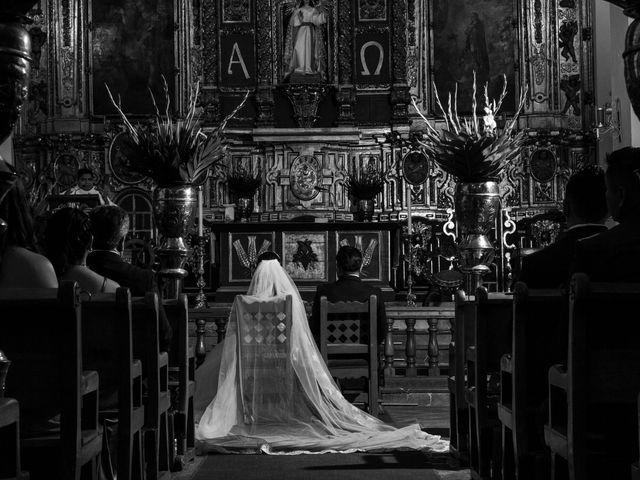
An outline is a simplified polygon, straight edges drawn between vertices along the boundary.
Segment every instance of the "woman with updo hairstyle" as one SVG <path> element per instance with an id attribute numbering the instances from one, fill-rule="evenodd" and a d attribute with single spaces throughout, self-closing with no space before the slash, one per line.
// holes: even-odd
<path id="1" fill-rule="evenodd" d="M 6 224 L 6 229 L 0 233 L 0 288 L 58 288 L 58 283 L 53 267 L 47 258 L 37 253 L 36 242 L 31 214 L 29 210 L 29 206 L 21 180 L 16 176 L 15 168 L 0 158 L 0 171 L 4 178 L 13 176 L 12 180 L 2 187 L 6 194 L 0 201 L 0 217 Z"/>
<path id="2" fill-rule="evenodd" d="M 80 288 L 90 293 L 112 293 L 118 288 L 119 284 L 90 270 L 86 265 L 86 258 L 91 249 L 93 241 L 89 216 L 79 209 L 66 207 L 55 211 L 48 221 L 45 233 L 45 246 L 47 256 L 52 263 L 59 280 L 68 280 L 77 282 Z"/>

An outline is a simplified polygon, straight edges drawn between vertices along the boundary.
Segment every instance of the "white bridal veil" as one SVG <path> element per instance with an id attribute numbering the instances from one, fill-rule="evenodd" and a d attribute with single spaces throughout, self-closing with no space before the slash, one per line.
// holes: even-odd
<path id="1" fill-rule="evenodd" d="M 208 392 L 213 395 L 217 374 L 217 392 L 204 411 L 196 428 L 199 451 L 261 451 L 267 453 L 302 453 L 345 452 L 392 449 L 427 449 L 445 452 L 449 443 L 422 431 L 417 424 L 398 429 L 386 424 L 349 403 L 340 392 L 321 357 L 310 332 L 303 303 L 296 286 L 277 260 L 265 260 L 258 265 L 246 296 L 236 298 L 231 311 L 226 337 L 223 344 L 217 346 L 197 372 L 196 406 Z M 286 367 L 272 376 L 265 375 L 259 358 L 242 364 L 244 378 L 253 378 L 250 415 L 246 416 L 246 396 L 240 393 L 238 350 L 238 321 L 242 322 L 245 305 L 283 303 L 287 295 L 292 295 L 292 315 L 287 358 L 281 359 Z M 276 350 L 270 358 L 279 358 Z M 268 389 L 269 395 L 258 394 Z M 246 369 L 256 369 L 247 373 Z"/>

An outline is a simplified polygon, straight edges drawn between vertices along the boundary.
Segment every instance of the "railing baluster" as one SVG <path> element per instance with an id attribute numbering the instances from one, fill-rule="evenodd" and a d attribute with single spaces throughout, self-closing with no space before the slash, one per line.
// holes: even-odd
<path id="1" fill-rule="evenodd" d="M 223 341 L 226 335 L 226 331 L 227 327 L 228 319 L 227 317 L 223 317 L 219 318 L 216 318 L 215 321 L 217 328 L 217 343 L 219 343 Z"/>
<path id="2" fill-rule="evenodd" d="M 439 362 L 439 348 L 437 335 L 438 331 L 438 326 L 439 318 L 428 318 L 427 321 L 429 325 L 428 356 L 429 369 L 428 370 L 429 376 L 435 376 L 440 375 Z"/>
<path id="3" fill-rule="evenodd" d="M 198 366 L 204 361 L 206 354 L 205 336 L 206 326 L 206 318 L 198 318 L 195 320 L 196 326 L 196 341 L 195 352 L 196 362 Z"/>
<path id="4" fill-rule="evenodd" d="M 387 317 L 386 322 L 387 322 L 385 339 L 384 344 L 385 368 L 385 376 L 393 376 L 395 372 L 393 368 L 394 351 L 393 338 L 393 334 L 394 318 Z"/>
<path id="5" fill-rule="evenodd" d="M 406 361 L 407 365 L 406 370 L 406 376 L 408 377 L 417 376 L 416 359 L 416 351 L 415 330 L 416 318 L 405 318 L 406 330 Z"/>

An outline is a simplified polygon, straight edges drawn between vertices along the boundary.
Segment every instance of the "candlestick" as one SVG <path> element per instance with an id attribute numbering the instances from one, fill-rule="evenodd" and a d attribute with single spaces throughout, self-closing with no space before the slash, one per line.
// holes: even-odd
<path id="1" fill-rule="evenodd" d="M 408 234 L 410 238 L 412 235 L 412 206 L 411 193 L 412 193 L 410 184 L 407 184 L 407 199 L 408 217 L 407 222 Z"/>
<path id="2" fill-rule="evenodd" d="M 199 290 L 195 300 L 196 300 L 195 308 L 198 309 L 208 308 L 207 299 L 204 289 L 206 285 L 206 282 L 204 278 L 204 272 L 205 274 L 204 265 L 205 249 L 206 237 L 200 235 L 197 240 L 196 250 L 198 265 L 198 269 L 197 271 L 198 277 L 196 285 Z"/>
<path id="3" fill-rule="evenodd" d="M 198 236 L 201 237 L 203 236 L 203 197 L 202 186 L 199 186 L 198 189 Z"/>

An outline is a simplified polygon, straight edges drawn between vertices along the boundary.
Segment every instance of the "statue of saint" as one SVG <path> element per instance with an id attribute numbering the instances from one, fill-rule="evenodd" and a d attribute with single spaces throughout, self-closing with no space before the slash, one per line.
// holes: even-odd
<path id="1" fill-rule="evenodd" d="M 328 12 L 321 2 L 316 2 L 312 0 L 298 0 L 292 10 L 287 29 L 285 40 L 283 60 L 284 73 L 283 80 L 293 83 L 318 83 L 326 80 L 326 55 L 324 39 L 323 25 L 327 23 Z"/>

